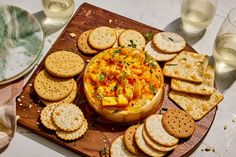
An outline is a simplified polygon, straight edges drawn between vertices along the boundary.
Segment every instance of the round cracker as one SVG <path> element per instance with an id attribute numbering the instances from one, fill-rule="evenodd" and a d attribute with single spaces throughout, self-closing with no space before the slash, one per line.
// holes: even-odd
<path id="1" fill-rule="evenodd" d="M 154 149 L 156 150 L 165 152 L 170 151 L 176 148 L 177 145 L 171 146 L 170 147 L 162 145 L 158 143 L 151 139 L 151 138 L 148 134 L 145 128 L 146 127 L 143 127 L 143 131 L 142 134 L 143 132 L 143 137 L 146 142 Z"/>
<path id="2" fill-rule="evenodd" d="M 159 114 L 155 114 L 148 117 L 145 122 L 145 128 L 149 136 L 156 142 L 161 144 L 165 146 L 173 146 L 177 144 L 179 140 L 173 136 L 172 136 L 166 132 L 162 125 L 162 118 L 163 116 Z"/>
<path id="3" fill-rule="evenodd" d="M 163 115 L 162 122 L 164 129 L 171 135 L 177 138 L 188 138 L 194 133 L 195 127 L 195 123 L 192 117 L 186 112 L 182 110 L 178 109 L 172 109 L 170 110 L 169 110 Z"/>
<path id="4" fill-rule="evenodd" d="M 103 26 L 99 27 L 95 29 L 91 32 L 89 36 L 88 41 L 91 46 L 96 49 L 102 50 L 112 47 L 113 43 L 114 44 L 116 40 L 116 34 L 114 30 L 114 29 L 111 28 L 106 26 Z"/>
<path id="5" fill-rule="evenodd" d="M 52 76 L 45 71 L 47 70 L 43 70 L 39 72 L 35 78 L 34 83 L 34 88 L 36 92 L 42 99 L 50 101 L 59 101 L 63 99 L 69 95 L 72 90 L 73 86 L 73 79 L 65 79 L 59 78 Z"/>
<path id="6" fill-rule="evenodd" d="M 113 142 L 110 149 L 110 156 L 113 157 L 134 157 L 136 156 L 132 154 L 128 151 L 123 142 L 123 135 L 122 135 L 118 137 L 113 141 Z"/>
<path id="7" fill-rule="evenodd" d="M 84 66 L 84 62 L 82 58 L 77 54 L 72 52 L 66 51 L 58 51 L 51 54 L 46 58 L 45 63 L 45 67 L 47 71 L 51 74 L 55 76 L 64 78 L 71 77 L 72 77 L 78 74 L 83 71 Z"/>
<path id="8" fill-rule="evenodd" d="M 118 40 L 119 41 L 119 45 L 122 46 L 126 46 L 124 47 L 131 46 L 132 48 L 132 43 L 130 42 L 133 42 L 134 47 L 136 44 L 136 48 L 141 49 L 143 50 L 145 46 L 146 41 L 143 35 L 140 33 L 138 31 L 129 29 L 130 30 L 126 30 L 121 33 Z"/>
<path id="9" fill-rule="evenodd" d="M 52 115 L 53 111 L 57 105 L 58 104 L 54 104 L 49 106 L 44 107 L 40 114 L 40 119 L 43 125 L 47 128 L 51 130 L 57 130 L 57 128 L 53 121 L 52 120 Z"/>
<path id="10" fill-rule="evenodd" d="M 156 47 L 163 52 L 170 53 L 175 53 L 180 51 L 183 50 L 186 45 L 186 43 L 184 39 L 179 35 L 175 33 L 169 32 L 162 32 L 155 34 L 153 38 L 153 42 Z"/>
<path id="11" fill-rule="evenodd" d="M 88 128 L 88 125 L 87 120 L 84 120 L 84 121 L 81 127 L 77 130 L 70 132 L 59 130 L 56 131 L 56 135 L 60 138 L 64 140 L 75 140 L 79 138 L 85 134 Z"/>
<path id="12" fill-rule="evenodd" d="M 68 96 L 60 101 L 56 101 L 52 102 L 54 101 L 49 101 L 41 99 L 39 100 L 41 100 L 43 104 L 48 105 L 58 104 L 63 103 L 70 103 L 74 101 L 77 95 L 77 84 L 75 80 L 73 78 L 73 86 L 72 90 Z"/>
<path id="13" fill-rule="evenodd" d="M 144 155 L 142 151 L 137 147 L 134 136 L 137 128 L 138 128 L 139 125 L 134 125 L 130 127 L 125 131 L 124 136 L 124 143 L 127 149 L 132 153 L 139 156 L 142 155 Z"/>
<path id="14" fill-rule="evenodd" d="M 144 129 L 144 124 L 141 124 L 137 129 L 135 135 L 135 139 L 138 147 L 146 154 L 150 156 L 156 156 L 160 157 L 165 155 L 167 152 L 158 151 L 154 149 L 150 146 L 147 143 L 144 139 L 142 133 L 143 127 Z"/>
<path id="15" fill-rule="evenodd" d="M 155 59 L 158 61 L 168 61 L 174 58 L 177 54 L 178 53 L 167 54 L 169 53 L 162 53 L 158 50 L 157 49 L 153 43 L 152 41 L 151 41 L 147 43 L 145 47 L 145 51 L 149 54 Z"/>
<path id="16" fill-rule="evenodd" d="M 97 50 L 91 47 L 88 43 L 88 38 L 90 34 L 93 30 L 88 30 L 84 32 L 79 36 L 78 41 L 78 47 L 83 53 L 88 54 L 95 54 L 99 52 L 99 50 Z"/>
<path id="17" fill-rule="evenodd" d="M 63 104 L 58 104 L 58 105 L 54 110 L 52 116 L 54 122 L 58 128 L 64 131 L 74 131 L 81 127 L 82 123 L 83 125 L 84 119 L 85 119 L 83 114 L 79 107 L 71 103 L 61 103 Z"/>
<path id="18" fill-rule="evenodd" d="M 111 47 L 115 48 L 119 47 L 119 44 L 118 39 L 120 34 L 124 31 L 126 30 L 121 28 L 116 28 L 115 30 L 117 38 L 117 39 L 113 46 Z"/>

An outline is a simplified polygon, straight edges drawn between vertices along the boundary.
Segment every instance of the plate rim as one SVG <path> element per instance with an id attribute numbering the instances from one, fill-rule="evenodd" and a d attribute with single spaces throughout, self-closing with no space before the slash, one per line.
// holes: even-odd
<path id="1" fill-rule="evenodd" d="M 32 61 L 30 65 L 29 65 L 20 72 L 19 72 L 13 76 L 12 76 L 8 78 L 6 78 L 2 80 L 0 80 L 0 85 L 6 84 L 14 81 L 24 76 L 25 75 L 34 68 L 34 67 L 40 59 L 45 45 L 44 43 L 45 41 L 45 36 L 44 32 L 40 23 L 35 16 L 28 11 L 22 8 L 15 5 L 3 4 L 4 5 L 0 5 L 0 8 L 5 7 L 13 7 L 21 10 L 25 12 L 31 17 L 32 17 L 37 24 L 40 30 L 39 32 L 41 33 L 42 41 L 40 45 L 40 51 L 39 49 L 38 54 L 36 58 Z"/>

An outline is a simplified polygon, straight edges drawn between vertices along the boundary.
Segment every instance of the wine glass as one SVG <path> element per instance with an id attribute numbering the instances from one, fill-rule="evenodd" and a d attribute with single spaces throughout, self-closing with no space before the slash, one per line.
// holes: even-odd
<path id="1" fill-rule="evenodd" d="M 217 2 L 217 0 L 182 0 L 181 7 L 181 16 L 183 27 L 183 28 L 186 32 L 193 33 L 198 33 L 206 29 L 209 24 L 210 24 L 214 17 L 216 12 Z"/>
<path id="2" fill-rule="evenodd" d="M 215 61 L 215 65 L 217 69 L 221 69 L 225 71 L 229 70 L 230 69 L 236 69 L 236 8 L 234 8 L 230 10 L 221 27 L 218 33 L 215 41 L 214 48 L 213 56 Z"/>

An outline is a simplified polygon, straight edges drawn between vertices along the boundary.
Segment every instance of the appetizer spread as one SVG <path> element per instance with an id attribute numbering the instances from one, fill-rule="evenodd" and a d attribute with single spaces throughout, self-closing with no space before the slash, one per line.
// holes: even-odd
<path id="1" fill-rule="evenodd" d="M 203 117 L 223 99 L 223 95 L 214 88 L 214 67 L 208 64 L 208 56 L 203 54 L 185 51 L 186 42 L 182 37 L 175 33 L 170 32 L 150 33 L 147 39 L 138 30 L 118 28 L 112 28 L 105 26 L 101 26 L 83 32 L 77 39 L 77 46 L 84 55 L 95 55 L 86 66 L 81 56 L 77 53 L 63 50 L 54 52 L 47 56 L 44 63 L 45 67 L 38 72 L 34 80 L 34 89 L 44 107 L 40 114 L 40 121 L 45 128 L 54 132 L 60 139 L 69 141 L 78 139 L 85 134 L 89 126 L 89 124 L 82 111 L 74 101 L 79 93 L 77 85 L 76 78 L 79 74 L 83 75 L 84 92 L 91 109 L 110 122 L 119 124 L 123 123 L 129 127 L 123 134 L 114 140 L 108 152 L 111 157 L 128 156 L 163 156 L 174 150 L 181 139 L 189 139 L 195 132 L 196 125 L 195 121 L 199 120 Z M 164 113 L 159 112 L 162 105 L 162 101 L 164 93 L 164 78 L 170 78 L 171 85 L 171 89 L 168 93 L 169 98 L 175 102 L 179 109 L 167 108 Z M 163 67 L 163 71 L 158 62 L 162 62 Z"/>
<path id="2" fill-rule="evenodd" d="M 85 92 L 91 106 L 102 116 L 112 121 L 123 122 L 127 122 L 136 121 L 146 117 L 150 114 L 155 107 L 160 105 L 160 99 L 162 98 L 164 81 L 161 69 L 159 65 L 153 58 L 143 51 L 138 49 L 126 47 L 124 48 L 112 48 L 104 51 L 99 54 L 93 58 L 87 66 L 84 75 L 84 86 Z"/>

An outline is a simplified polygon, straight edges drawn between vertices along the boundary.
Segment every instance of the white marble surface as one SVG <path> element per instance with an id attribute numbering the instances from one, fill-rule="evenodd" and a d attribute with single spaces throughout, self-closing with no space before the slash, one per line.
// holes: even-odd
<path id="1" fill-rule="evenodd" d="M 236 108 L 235 104 L 236 100 L 236 85 L 235 80 L 236 76 L 235 71 L 232 73 L 222 74 L 217 77 L 217 84 L 219 89 L 224 92 L 225 98 L 219 105 L 216 117 L 210 130 L 203 142 L 195 152 L 191 156 L 196 157 L 201 156 L 212 157 L 216 157 L 220 156 L 229 157 L 235 156 L 236 152 Z M 179 23 L 180 13 L 180 8 L 181 0 L 114 0 L 89 0 L 88 2 L 116 13 L 133 19 L 160 29 L 176 31 Z M 58 157 L 67 156 L 74 157 L 79 155 L 66 149 L 25 129 L 18 127 L 17 132 L 13 140 L 5 151 L 0 154 L 1 157 L 16 157 L 14 156 L 23 157 L 33 156 L 36 157 Z M 213 46 L 214 40 L 223 21 L 228 12 L 232 7 L 236 7 L 236 0 L 218 0 L 218 6 L 216 15 L 204 34 L 201 39 L 188 38 L 188 41 L 196 51 L 212 56 Z M 19 6 L 27 10 L 33 14 L 42 11 L 41 0 L 0 0 L 0 4 L 11 4 Z M 46 37 L 44 51 L 45 54 L 59 35 L 62 29 Z M 75 0 L 75 9 L 85 1 L 79 0 Z M 216 152 L 210 151 L 201 151 L 206 148 L 214 148 Z"/>

